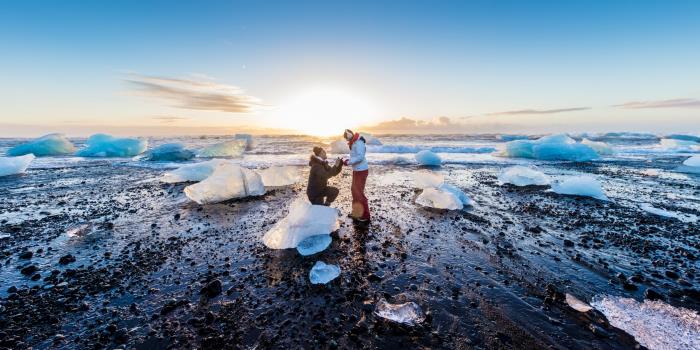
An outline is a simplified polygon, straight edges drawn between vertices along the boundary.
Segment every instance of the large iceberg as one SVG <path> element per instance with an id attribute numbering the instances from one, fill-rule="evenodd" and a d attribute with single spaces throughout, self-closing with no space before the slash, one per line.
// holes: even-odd
<path id="1" fill-rule="evenodd" d="M 633 336 L 640 345 L 650 349 L 678 350 L 695 349 L 700 349 L 700 314 L 693 310 L 680 307 L 675 307 L 658 300 L 646 300 L 639 302 L 631 298 L 612 296 L 596 296 L 590 304 L 604 314 L 612 326 L 619 328 Z"/>
<path id="2" fill-rule="evenodd" d="M 29 165 L 34 160 L 35 156 L 31 154 L 15 157 L 0 157 L 0 177 L 5 176 L 19 174 L 24 173 Z"/>
<path id="3" fill-rule="evenodd" d="M 578 143 L 567 135 L 562 134 L 546 136 L 536 140 L 517 140 L 506 143 L 505 155 L 509 157 L 538 159 L 545 160 L 589 161 L 599 157 L 598 153 L 590 146 L 582 143 Z"/>
<path id="4" fill-rule="evenodd" d="M 78 151 L 76 154 L 82 157 L 130 157 L 138 155 L 144 152 L 147 147 L 147 141 L 134 138 L 116 138 L 110 135 L 104 134 L 96 134 L 89 137 L 86 143 L 87 147 Z"/>
<path id="5" fill-rule="evenodd" d="M 46 135 L 29 142 L 21 144 L 9 149 L 6 153 L 10 156 L 19 156 L 29 154 L 33 154 L 38 157 L 64 155 L 75 153 L 75 147 L 64 135 L 55 133 Z"/>
<path id="6" fill-rule="evenodd" d="M 225 164 L 229 164 L 230 162 L 226 160 L 217 159 L 213 159 L 208 161 L 197 163 L 184 165 L 172 171 L 167 172 L 161 177 L 161 181 L 167 183 L 194 182 L 202 181 L 211 176 L 216 168 Z"/>
<path id="7" fill-rule="evenodd" d="M 557 181 L 551 185 L 552 191 L 559 194 L 583 196 L 586 196 L 601 200 L 608 200 L 608 198 L 603 191 L 599 182 L 594 177 L 587 175 L 582 175 L 569 177 L 561 181 Z"/>
<path id="8" fill-rule="evenodd" d="M 149 150 L 146 158 L 151 161 L 185 161 L 194 158 L 195 154 L 193 151 L 185 149 L 184 145 L 177 143 L 167 143 L 169 144 L 164 144 L 153 149 Z"/>
<path id="9" fill-rule="evenodd" d="M 581 144 L 586 145 L 590 147 L 599 155 L 612 155 L 615 153 L 614 152 L 613 148 L 606 143 L 605 142 L 593 141 L 586 138 L 584 138 L 581 142 Z"/>
<path id="10" fill-rule="evenodd" d="M 266 187 L 278 187 L 291 185 L 297 183 L 300 179 L 300 175 L 298 169 L 294 167 L 290 166 L 274 166 L 266 169 L 260 170 L 259 173 L 261 175 L 263 183 Z"/>
<path id="11" fill-rule="evenodd" d="M 234 164 L 227 163 L 216 167 L 211 175 L 204 180 L 195 184 L 186 187 L 184 191 L 188 198 L 200 204 L 205 204 L 216 203 L 231 199 L 262 195 L 266 192 L 260 175 L 253 171 Z"/>
<path id="12" fill-rule="evenodd" d="M 212 157 L 229 157 L 234 158 L 242 156 L 246 148 L 247 141 L 238 139 L 240 140 L 233 140 L 215 144 L 207 146 L 200 150 L 197 155 L 199 157 L 209 158 Z"/>
<path id="13" fill-rule="evenodd" d="M 350 150 L 346 141 L 342 140 L 336 140 L 330 143 L 331 153 L 336 154 L 345 154 L 349 153 Z"/>
<path id="14" fill-rule="evenodd" d="M 309 276 L 310 282 L 313 284 L 326 284 L 340 275 L 341 269 L 337 265 L 327 264 L 321 261 L 317 261 L 310 271 Z"/>
<path id="15" fill-rule="evenodd" d="M 700 155 L 696 155 L 686 159 L 683 163 L 683 165 L 691 167 L 700 167 Z"/>
<path id="16" fill-rule="evenodd" d="M 523 166 L 513 166 L 503 170 L 498 177 L 498 179 L 502 184 L 509 183 L 518 186 L 528 186 L 532 185 L 543 186 L 550 184 L 550 178 L 542 172 L 535 169 Z"/>
<path id="17" fill-rule="evenodd" d="M 235 140 L 239 140 L 243 141 L 245 146 L 245 150 L 248 151 L 252 150 L 255 146 L 255 141 L 252 135 L 248 134 L 235 134 L 234 137 Z"/>
<path id="18" fill-rule="evenodd" d="M 321 205 L 313 205 L 303 198 L 299 198 L 292 203 L 288 215 L 284 218 L 276 223 L 263 237 L 263 242 L 268 248 L 275 249 L 282 249 L 295 248 L 304 240 L 309 237 L 319 235 L 327 235 L 339 229 L 338 215 L 338 211 L 333 208 Z"/>
<path id="19" fill-rule="evenodd" d="M 436 154 L 431 151 L 427 150 L 422 150 L 415 154 L 415 158 L 418 163 L 425 166 L 440 166 L 442 162 L 441 158 Z"/>

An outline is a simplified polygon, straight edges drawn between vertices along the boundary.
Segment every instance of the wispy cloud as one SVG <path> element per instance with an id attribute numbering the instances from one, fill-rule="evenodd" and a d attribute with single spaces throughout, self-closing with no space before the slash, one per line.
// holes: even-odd
<path id="1" fill-rule="evenodd" d="M 197 76 L 190 79 L 157 77 L 140 75 L 130 75 L 125 81 L 132 87 L 134 92 L 140 95 L 160 99 L 168 102 L 171 106 L 188 109 L 219 111 L 233 113 L 251 113 L 263 106 L 260 99 L 245 94 L 243 90 L 235 86 L 218 83 L 212 80 Z"/>
<path id="2" fill-rule="evenodd" d="M 539 110 L 537 109 L 528 109 L 516 110 L 500 112 L 491 113 L 487 114 L 492 116 L 501 115 L 536 115 L 551 114 L 580 111 L 592 109 L 589 107 L 572 107 L 570 108 L 548 109 Z"/>
<path id="3" fill-rule="evenodd" d="M 366 126 L 361 129 L 366 130 L 382 132 L 454 132 L 459 130 L 466 125 L 461 121 L 467 120 L 469 117 L 462 117 L 455 119 L 442 116 L 429 120 L 421 120 L 403 117 L 395 120 L 384 121 L 374 125 Z"/>
<path id="4" fill-rule="evenodd" d="M 164 123 L 171 123 L 183 120 L 185 120 L 189 119 L 189 118 L 177 116 L 153 116 L 152 119 L 158 120 Z"/>
<path id="5" fill-rule="evenodd" d="M 666 108 L 700 108 L 700 99 L 686 98 L 679 98 L 675 99 L 671 99 L 654 101 L 634 101 L 612 106 L 615 107 L 630 109 L 643 109 Z"/>

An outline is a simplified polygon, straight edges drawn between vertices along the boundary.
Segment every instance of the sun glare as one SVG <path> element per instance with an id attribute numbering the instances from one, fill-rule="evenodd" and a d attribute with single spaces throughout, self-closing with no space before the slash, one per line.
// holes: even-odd
<path id="1" fill-rule="evenodd" d="M 299 131 L 310 135 L 323 136 L 340 135 L 345 128 L 351 128 L 370 123 L 377 119 L 377 112 L 368 100 L 359 95 L 335 88 L 316 88 L 292 97 L 285 103 L 280 106 L 278 113 L 279 126 L 285 128 Z"/>

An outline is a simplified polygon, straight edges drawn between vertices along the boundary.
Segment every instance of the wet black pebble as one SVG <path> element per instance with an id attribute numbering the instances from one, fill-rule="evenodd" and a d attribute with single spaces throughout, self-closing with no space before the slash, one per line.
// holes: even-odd
<path id="1" fill-rule="evenodd" d="M 566 239 L 563 242 L 565 247 L 574 247 L 574 242 L 570 240 Z"/>
<path id="2" fill-rule="evenodd" d="M 647 289 L 644 294 L 645 299 L 654 300 L 664 300 L 664 296 L 652 289 Z"/>
<path id="3" fill-rule="evenodd" d="M 20 259 L 31 259 L 33 256 L 33 252 L 31 251 L 26 251 L 22 253 L 19 256 Z"/>
<path id="4" fill-rule="evenodd" d="M 71 263 L 76 261 L 76 259 L 73 255 L 69 254 L 62 256 L 59 260 L 59 264 L 65 265 L 66 264 Z"/>
<path id="5" fill-rule="evenodd" d="M 31 275 L 39 269 L 34 265 L 30 265 L 23 268 L 22 268 L 20 272 L 24 275 Z"/>
<path id="6" fill-rule="evenodd" d="M 205 295 L 209 297 L 210 298 L 216 297 L 217 295 L 221 294 L 222 290 L 222 285 L 221 281 L 217 279 L 210 282 L 204 287 L 202 289 L 200 293 Z"/>

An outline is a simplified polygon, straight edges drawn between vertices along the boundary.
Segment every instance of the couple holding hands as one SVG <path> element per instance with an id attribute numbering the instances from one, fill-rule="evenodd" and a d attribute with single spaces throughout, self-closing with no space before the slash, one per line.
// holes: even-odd
<path id="1" fill-rule="evenodd" d="M 368 201 L 364 193 L 365 186 L 368 173 L 368 164 L 365 156 L 366 150 L 366 141 L 359 133 L 355 133 L 347 128 L 344 133 L 344 139 L 348 142 L 348 146 L 350 151 L 350 159 L 345 159 L 337 158 L 332 166 L 328 164 L 326 151 L 320 147 L 314 147 L 309 163 L 311 168 L 310 170 L 307 189 L 307 195 L 310 202 L 315 205 L 324 205 L 329 206 L 337 197 L 339 193 L 339 189 L 332 186 L 328 186 L 328 179 L 339 174 L 342 169 L 343 165 L 352 166 L 353 171 L 351 191 L 352 197 L 352 211 L 350 215 L 354 220 L 362 222 L 368 222 L 370 218 L 370 214 L 368 205 Z"/>

